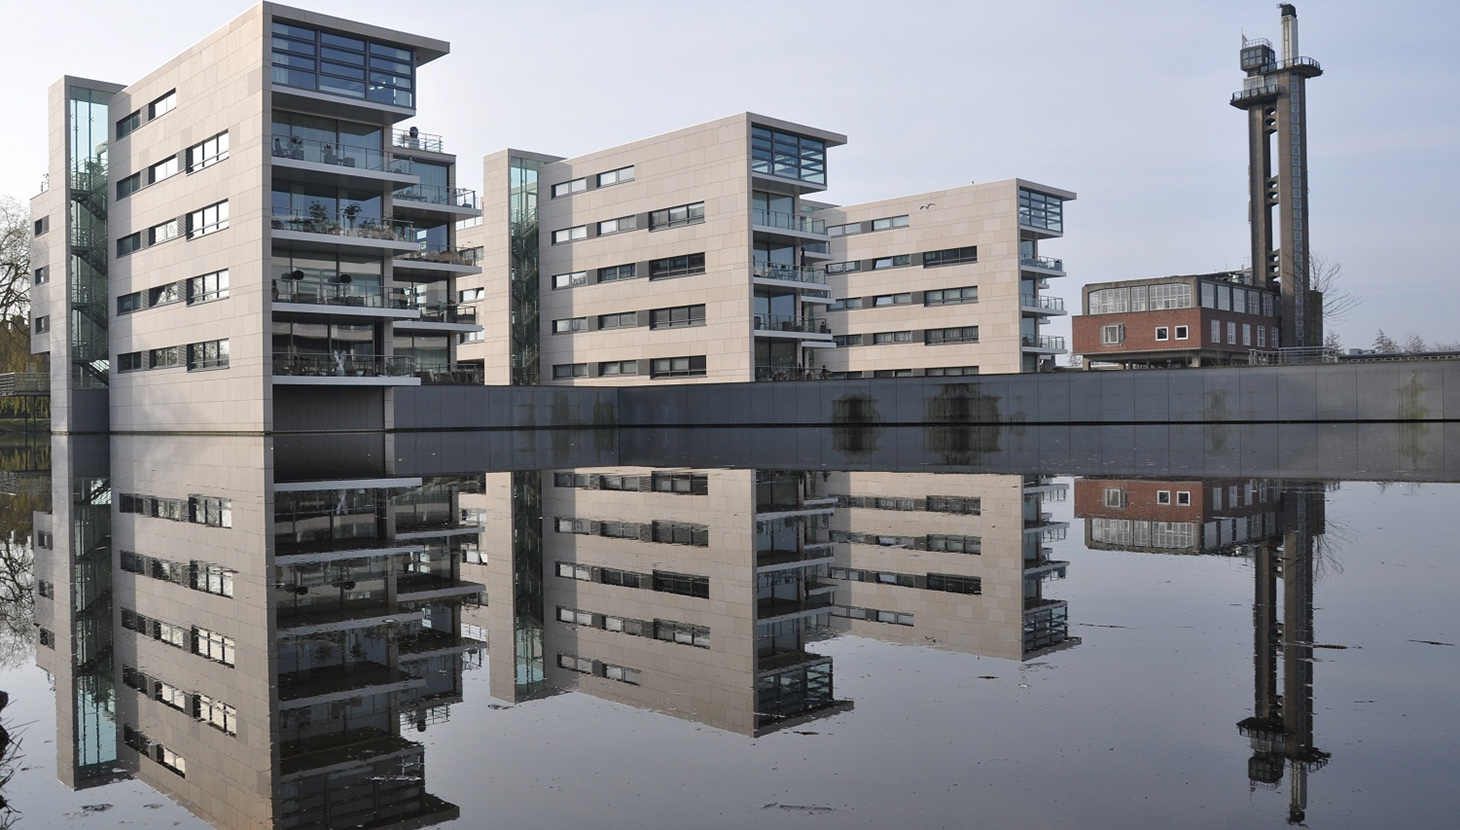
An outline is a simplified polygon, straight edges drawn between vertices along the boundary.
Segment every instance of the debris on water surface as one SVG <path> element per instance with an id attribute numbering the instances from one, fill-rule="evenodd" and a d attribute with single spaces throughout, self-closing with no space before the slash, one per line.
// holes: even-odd
<path id="1" fill-rule="evenodd" d="M 1442 646 L 1447 646 L 1454 647 L 1455 643 L 1449 643 L 1445 642 L 1428 640 L 1409 639 L 1406 641 L 1420 644 L 1424 644 Z"/>

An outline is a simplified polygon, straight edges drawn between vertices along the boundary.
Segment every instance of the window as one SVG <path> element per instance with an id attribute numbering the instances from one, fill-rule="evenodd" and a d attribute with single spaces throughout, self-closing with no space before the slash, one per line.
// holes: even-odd
<path id="1" fill-rule="evenodd" d="M 1191 491 L 1176 491 L 1176 502 L 1178 506 L 1190 506 L 1192 502 Z"/>
<path id="2" fill-rule="evenodd" d="M 187 222 L 188 237 L 193 238 L 228 228 L 229 224 L 229 204 L 226 200 L 193 212 L 188 215 Z"/>
<path id="3" fill-rule="evenodd" d="M 1237 330 L 1235 322 L 1227 322 L 1227 344 L 1235 345 L 1237 341 Z"/>
<path id="4" fill-rule="evenodd" d="M 35 268 L 33 274 L 33 284 L 37 285 L 45 283 L 49 281 L 49 271 L 47 266 L 40 266 L 42 267 Z"/>
<path id="5" fill-rule="evenodd" d="M 219 729 L 229 735 L 237 735 L 237 709 L 205 695 L 197 695 L 197 718 L 201 721 Z"/>
<path id="6" fill-rule="evenodd" d="M 153 120 L 168 112 L 172 111 L 177 106 L 177 98 L 176 91 L 173 90 L 155 100 L 148 105 L 148 121 Z"/>
<path id="7" fill-rule="evenodd" d="M 604 329 L 634 327 L 638 325 L 638 313 L 631 311 L 621 313 L 598 315 L 598 329 Z"/>
<path id="8" fill-rule="evenodd" d="M 195 627 L 191 630 L 193 634 L 193 650 L 196 654 L 229 666 L 235 665 L 235 643 L 233 638 L 203 628 Z"/>
<path id="9" fill-rule="evenodd" d="M 620 280 L 631 279 L 637 276 L 635 263 L 626 264 L 598 269 L 597 276 L 597 282 L 619 281 Z"/>
<path id="10" fill-rule="evenodd" d="M 181 365 L 180 349 L 176 347 L 164 347 L 166 348 L 151 349 L 146 353 L 148 368 L 154 369 L 161 368 L 176 367 Z"/>
<path id="11" fill-rule="evenodd" d="M 694 326 L 701 326 L 705 324 L 705 304 L 651 310 L 650 316 L 650 329 L 657 329 Z"/>
<path id="12" fill-rule="evenodd" d="M 174 156 L 150 166 L 147 172 L 147 181 L 149 185 L 157 183 L 178 173 L 179 169 L 178 157 Z"/>
<path id="13" fill-rule="evenodd" d="M 1158 490 L 1156 496 L 1156 503 L 1159 505 L 1170 505 L 1172 502 L 1172 495 L 1171 491 L 1165 490 Z"/>
<path id="14" fill-rule="evenodd" d="M 751 131 L 751 172 L 800 180 L 824 185 L 826 181 L 825 154 L 826 146 L 822 140 L 752 124 Z"/>
<path id="15" fill-rule="evenodd" d="M 926 537 L 926 547 L 928 551 L 951 552 L 970 554 L 981 554 L 981 537 L 973 536 L 931 534 Z"/>
<path id="16" fill-rule="evenodd" d="M 1019 188 L 1019 212 L 1021 224 L 1044 229 L 1057 233 L 1062 233 L 1062 205 L 1063 201 L 1060 197 Z"/>
<path id="17" fill-rule="evenodd" d="M 859 346 L 863 344 L 863 334 L 851 334 L 849 335 L 834 335 L 833 341 L 837 347 Z"/>
<path id="18" fill-rule="evenodd" d="M 874 270 L 906 266 L 911 264 L 911 255 L 896 255 L 894 256 L 883 257 L 872 260 L 870 268 Z"/>
<path id="19" fill-rule="evenodd" d="M 414 107 L 413 84 L 414 54 L 411 50 L 315 30 L 276 19 L 272 28 L 272 83 L 320 91 L 335 95 L 373 101 L 403 107 Z"/>
<path id="20" fill-rule="evenodd" d="M 1174 283 L 1170 284 L 1159 284 L 1149 286 L 1150 298 L 1150 310 L 1158 310 L 1188 308 L 1192 306 L 1191 285 L 1183 283 Z"/>
<path id="21" fill-rule="evenodd" d="M 927 578 L 927 589 L 954 593 L 976 595 L 981 593 L 981 579 L 977 577 L 945 574 L 938 574 L 928 573 Z"/>
<path id="22" fill-rule="evenodd" d="M 231 500 L 218 497 L 196 496 L 189 496 L 187 504 L 188 513 L 184 520 L 194 523 L 214 527 L 231 527 Z"/>
<path id="23" fill-rule="evenodd" d="M 50 328 L 50 321 L 48 315 L 41 315 L 34 318 L 32 330 L 32 334 L 40 334 L 49 332 Z"/>
<path id="24" fill-rule="evenodd" d="M 1160 341 L 1164 341 L 1169 340 L 1169 327 L 1163 327 L 1165 326 L 1155 328 L 1155 340 Z"/>
<path id="25" fill-rule="evenodd" d="M 1125 323 L 1102 326 L 1101 333 L 1101 343 L 1104 345 L 1118 345 L 1124 342 L 1125 334 Z"/>
<path id="26" fill-rule="evenodd" d="M 924 306 L 934 306 L 954 304 L 974 303 L 978 302 L 978 290 L 976 286 L 954 288 L 928 291 L 924 293 Z"/>
<path id="27" fill-rule="evenodd" d="M 702 648 L 710 648 L 710 628 L 691 625 L 673 621 L 656 619 L 653 624 L 653 635 L 655 639 Z"/>
<path id="28" fill-rule="evenodd" d="M 1266 326 L 1256 326 L 1257 347 L 1262 348 L 1266 347 Z"/>
<path id="29" fill-rule="evenodd" d="M 1279 348 L 1279 335 L 1277 327 L 1271 327 L 1269 330 L 1269 342 L 1271 347 L 1275 348 Z"/>
<path id="30" fill-rule="evenodd" d="M 553 366 L 553 379 L 561 379 L 579 377 L 587 377 L 588 363 L 576 363 L 574 364 L 558 364 Z"/>
<path id="31" fill-rule="evenodd" d="M 860 261 L 848 261 L 850 262 L 832 263 L 827 264 L 824 268 L 826 273 L 849 273 L 858 271 L 862 268 Z"/>
<path id="32" fill-rule="evenodd" d="M 146 368 L 143 358 L 143 352 L 135 352 L 119 354 L 115 364 L 117 373 L 136 371 L 142 370 Z"/>
<path id="33" fill-rule="evenodd" d="M 228 158 L 229 148 L 229 136 L 226 131 L 188 148 L 186 152 L 187 172 L 193 172 L 199 170 Z"/>
<path id="34" fill-rule="evenodd" d="M 477 288 L 463 289 L 458 291 L 458 302 L 463 303 L 467 303 L 479 301 L 484 298 L 484 288 Z"/>
<path id="35" fill-rule="evenodd" d="M 229 343 L 226 339 L 191 344 L 187 346 L 188 371 L 228 368 L 229 363 Z"/>
<path id="36" fill-rule="evenodd" d="M 909 227 L 909 215 L 901 215 L 893 217 L 877 219 L 872 220 L 871 230 L 876 231 L 897 228 Z"/>
<path id="37" fill-rule="evenodd" d="M 137 232 L 118 239 L 116 244 L 118 257 L 126 256 L 138 250 L 142 247 L 142 234 Z"/>
<path id="38" fill-rule="evenodd" d="M 597 228 L 597 235 L 601 236 L 628 231 L 636 229 L 636 216 L 631 216 L 633 215 L 599 222 Z"/>
<path id="39" fill-rule="evenodd" d="M 552 244 L 563 244 L 587 238 L 587 225 L 582 225 L 554 231 L 552 237 Z"/>
<path id="40" fill-rule="evenodd" d="M 1213 344 L 1221 344 L 1221 324 L 1219 320 L 1211 320 L 1211 340 Z"/>
<path id="41" fill-rule="evenodd" d="M 1189 330 L 1188 326 L 1182 325 L 1180 326 L 1176 326 L 1174 332 L 1174 336 L 1176 340 L 1185 340 L 1189 339 Z"/>
<path id="42" fill-rule="evenodd" d="M 181 233 L 181 223 L 177 218 L 149 228 L 147 232 L 147 245 L 155 245 L 179 237 Z"/>
<path id="43" fill-rule="evenodd" d="M 635 176 L 635 170 L 633 165 L 628 166 L 598 174 L 597 179 L 597 187 L 604 187 L 633 180 Z"/>
<path id="44" fill-rule="evenodd" d="M 649 279 L 654 280 L 703 273 L 705 272 L 705 253 L 697 253 L 677 257 L 673 257 L 651 261 L 649 265 Z"/>
<path id="45" fill-rule="evenodd" d="M 827 231 L 829 236 L 839 236 L 860 234 L 862 231 L 862 223 L 858 222 L 838 225 L 828 226 Z"/>
<path id="46" fill-rule="evenodd" d="M 653 521 L 652 526 L 652 541 L 660 543 L 707 547 L 709 538 L 708 527 L 704 525 L 664 521 Z"/>
<path id="47" fill-rule="evenodd" d="M 561 334 L 585 331 L 587 327 L 586 317 L 578 317 L 574 318 L 563 318 L 552 321 L 552 332 L 555 334 Z"/>
<path id="48" fill-rule="evenodd" d="M 138 172 L 117 181 L 117 197 L 119 200 L 127 197 L 141 188 L 141 173 Z"/>
<path id="49" fill-rule="evenodd" d="M 975 366 L 965 366 L 961 367 L 938 367 L 926 369 L 925 375 L 930 377 L 955 376 L 971 376 L 979 374 L 979 367 Z"/>
<path id="50" fill-rule="evenodd" d="M 120 139 L 141 126 L 141 111 L 139 110 L 131 113 L 116 122 L 116 136 Z"/>
<path id="51" fill-rule="evenodd" d="M 923 267 L 932 267 L 955 264 L 977 262 L 977 246 L 964 247 L 927 252 L 923 254 Z"/>
<path id="52" fill-rule="evenodd" d="M 587 181 L 586 177 L 581 177 L 570 181 L 560 183 L 553 185 L 551 193 L 552 198 L 557 198 L 586 190 L 587 188 Z"/>
<path id="53" fill-rule="evenodd" d="M 966 327 L 958 327 L 931 329 L 925 330 L 924 335 L 925 345 L 937 345 L 951 343 L 967 343 L 978 342 L 979 338 L 978 326 L 968 326 Z"/>
<path id="54" fill-rule="evenodd" d="M 938 512 L 971 515 L 981 515 L 981 499 L 976 497 L 963 497 L 928 495 L 925 501 L 926 510 L 930 512 Z"/>
<path id="55" fill-rule="evenodd" d="M 637 360 L 625 360 L 623 361 L 617 361 L 601 362 L 599 365 L 599 376 L 634 375 L 638 374 Z"/>
<path id="56" fill-rule="evenodd" d="M 705 215 L 703 202 L 698 202 L 650 212 L 649 217 L 649 230 L 656 230 L 681 226 L 703 222 Z"/>
<path id="57" fill-rule="evenodd" d="M 873 344 L 876 345 L 912 341 L 912 331 L 898 331 L 896 332 L 879 332 L 873 334 Z"/>
<path id="58" fill-rule="evenodd" d="M 651 378 L 698 376 L 706 376 L 706 356 L 686 356 L 684 357 L 662 358 L 652 359 L 650 367 L 650 374 Z"/>
<path id="59" fill-rule="evenodd" d="M 1129 289 L 1130 293 L 1130 311 L 1145 311 L 1148 307 L 1148 293 L 1147 286 L 1134 286 Z"/>
<path id="60" fill-rule="evenodd" d="M 656 492 L 703 495 L 708 493 L 708 476 L 702 474 L 682 473 L 666 473 L 654 472 L 651 478 L 651 489 Z"/>
<path id="61" fill-rule="evenodd" d="M 220 271 L 190 278 L 187 283 L 187 304 L 196 304 L 225 298 L 229 296 L 229 271 L 225 269 Z"/>
<path id="62" fill-rule="evenodd" d="M 1128 503 L 1127 492 L 1122 488 L 1104 488 L 1103 493 L 1103 506 L 1110 508 L 1123 509 L 1127 507 Z"/>
<path id="63" fill-rule="evenodd" d="M 872 306 L 890 306 L 895 305 L 910 304 L 912 300 L 912 293 L 898 293 L 900 294 L 881 295 L 873 298 Z"/>
<path id="64" fill-rule="evenodd" d="M 709 597 L 709 577 L 666 572 L 655 570 L 653 574 L 653 590 L 661 592 L 705 598 Z"/>
<path id="65" fill-rule="evenodd" d="M 1242 346 L 1252 346 L 1252 333 L 1250 324 L 1244 323 L 1242 326 Z"/>
<path id="66" fill-rule="evenodd" d="M 554 289 L 565 288 L 585 284 L 587 281 L 586 276 L 586 271 L 579 271 L 569 273 L 554 275 L 552 278 L 552 284 Z"/>

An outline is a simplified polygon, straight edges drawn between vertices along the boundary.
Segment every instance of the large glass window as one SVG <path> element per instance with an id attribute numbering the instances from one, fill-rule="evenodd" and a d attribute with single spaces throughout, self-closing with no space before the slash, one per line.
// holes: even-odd
<path id="1" fill-rule="evenodd" d="M 276 20 L 272 29 L 272 79 L 274 83 L 403 107 L 414 107 L 414 52 L 408 49 L 322 31 Z"/>
<path id="2" fill-rule="evenodd" d="M 1063 198 L 1022 188 L 1019 191 L 1019 211 L 1021 224 L 1044 229 L 1062 234 L 1062 206 Z"/>
<path id="3" fill-rule="evenodd" d="M 825 141 L 753 125 L 751 131 L 751 171 L 820 184 L 826 183 L 825 149 Z"/>
<path id="4" fill-rule="evenodd" d="M 1149 306 L 1151 310 L 1175 309 L 1192 307 L 1191 285 L 1183 283 L 1153 285 L 1149 287 L 1150 297 L 1150 302 Z"/>

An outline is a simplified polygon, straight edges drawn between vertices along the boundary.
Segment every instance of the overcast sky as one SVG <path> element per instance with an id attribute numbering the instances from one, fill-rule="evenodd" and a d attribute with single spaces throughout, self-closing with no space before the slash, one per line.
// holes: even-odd
<path id="1" fill-rule="evenodd" d="M 461 161 L 460 183 L 480 182 L 480 156 L 507 146 L 571 156 L 747 110 L 845 133 L 850 142 L 830 155 L 826 201 L 851 203 L 1017 176 L 1079 193 L 1066 210 L 1066 238 L 1042 246 L 1042 253 L 1063 258 L 1069 276 L 1051 287 L 1074 306 L 1084 282 L 1236 268 L 1248 265 L 1245 117 L 1227 102 L 1241 84 L 1238 56 L 1241 34 L 1280 42 L 1279 12 L 1266 0 L 1127 2 L 864 2 L 477 2 L 315 0 L 307 8 L 451 41 L 453 53 L 421 70 L 418 127 L 442 135 Z M 1335 327 L 1347 346 L 1369 346 L 1377 329 L 1458 342 L 1460 214 L 1450 203 L 1460 189 L 1460 48 L 1460 3 L 1312 0 L 1298 3 L 1301 52 L 1320 61 L 1326 73 L 1308 84 L 1311 237 L 1314 252 L 1343 266 L 1342 288 L 1362 297 L 1362 304 Z M 10 128 L 0 132 L 0 193 L 27 199 L 38 190 L 45 157 L 45 89 L 63 73 L 130 84 L 247 9 L 246 3 L 151 0 L 145 3 L 56 1 L 8 4 L 0 46 L 12 69 Z M 1068 333 L 1068 320 L 1056 319 L 1052 333 Z"/>

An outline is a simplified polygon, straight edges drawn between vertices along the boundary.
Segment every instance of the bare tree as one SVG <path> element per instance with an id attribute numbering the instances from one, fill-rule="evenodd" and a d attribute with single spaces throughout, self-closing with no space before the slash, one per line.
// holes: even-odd
<path id="1" fill-rule="evenodd" d="M 1321 315 L 1325 330 L 1334 323 L 1344 320 L 1352 310 L 1361 304 L 1362 298 L 1340 287 L 1342 272 L 1342 264 L 1328 259 L 1318 254 L 1309 254 L 1309 289 L 1321 292 L 1322 296 Z"/>
<path id="2" fill-rule="evenodd" d="M 1390 354 L 1398 352 L 1399 348 L 1397 343 L 1380 329 L 1377 333 L 1372 347 L 1375 352 L 1379 353 Z"/>
<path id="3" fill-rule="evenodd" d="M 1427 345 L 1423 337 L 1414 333 L 1408 333 L 1403 341 L 1401 350 L 1410 353 L 1416 353 L 1425 352 L 1429 350 Z"/>
<path id="4" fill-rule="evenodd" d="M 1325 333 L 1324 344 L 1324 348 L 1339 352 L 1342 348 L 1341 337 L 1334 331 L 1330 330 Z"/>
<path id="5" fill-rule="evenodd" d="M 28 213 L 17 199 L 5 196 L 0 198 L 0 324 L 7 329 L 17 326 L 26 326 L 29 303 L 28 293 L 31 283 L 31 225 Z"/>

